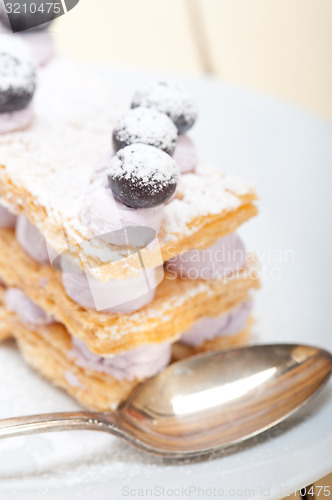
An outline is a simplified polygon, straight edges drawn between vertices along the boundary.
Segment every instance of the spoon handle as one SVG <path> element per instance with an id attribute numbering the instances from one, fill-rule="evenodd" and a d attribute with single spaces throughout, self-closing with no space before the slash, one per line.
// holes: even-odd
<path id="1" fill-rule="evenodd" d="M 116 414 L 109 413 L 105 414 L 86 412 L 67 412 L 63 413 L 55 413 L 18 417 L 0 420 L 0 438 L 46 432 L 69 430 L 96 430 L 108 432 L 120 436 L 122 433 L 116 424 Z"/>

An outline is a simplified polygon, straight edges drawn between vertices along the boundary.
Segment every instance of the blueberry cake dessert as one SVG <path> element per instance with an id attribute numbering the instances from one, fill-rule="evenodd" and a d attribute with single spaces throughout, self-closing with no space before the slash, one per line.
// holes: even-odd
<path id="1" fill-rule="evenodd" d="M 254 257 L 246 251 L 235 229 L 257 214 L 255 185 L 200 160 L 188 133 L 198 118 L 196 102 L 188 89 L 176 82 L 158 81 L 137 90 L 129 100 L 127 109 L 119 111 L 116 99 L 102 82 L 77 64 L 57 56 L 37 73 L 33 66 L 27 68 L 24 58 L 11 59 L 11 52 L 0 49 L 0 114 L 14 123 L 15 114 L 31 106 L 32 116 L 24 129 L 19 125 L 2 129 L 0 137 L 0 338 L 14 336 L 25 360 L 35 369 L 56 385 L 64 389 L 85 407 L 102 411 L 114 410 L 141 381 L 161 371 L 173 360 L 199 352 L 247 343 L 251 321 L 252 290 L 259 287 L 257 268 Z"/>

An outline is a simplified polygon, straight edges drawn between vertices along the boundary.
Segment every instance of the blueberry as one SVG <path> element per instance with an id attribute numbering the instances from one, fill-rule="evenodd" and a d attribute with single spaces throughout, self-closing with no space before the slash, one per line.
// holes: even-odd
<path id="1" fill-rule="evenodd" d="M 132 109 L 141 106 L 157 109 L 159 111 L 168 115 L 177 127 L 179 134 L 183 134 L 192 127 L 196 120 L 198 112 L 196 102 L 194 98 L 184 85 L 179 83 L 168 81 L 159 81 L 150 84 L 138 91 L 134 96 L 131 105 Z"/>
<path id="2" fill-rule="evenodd" d="M 109 184 L 116 199 L 133 208 L 145 208 L 154 207 L 163 203 L 170 199 L 174 193 L 176 188 L 178 176 L 178 171 L 176 163 L 168 154 L 152 146 L 141 144 L 132 144 L 118 151 L 116 155 L 112 158 L 107 172 Z"/>
<path id="3" fill-rule="evenodd" d="M 164 114 L 156 110 L 142 107 L 127 111 L 118 121 L 115 126 L 113 133 L 113 146 L 116 151 L 128 145 L 138 143 L 154 146 L 171 155 L 172 155 L 175 149 L 177 137 L 177 130 L 170 118 Z"/>
<path id="4" fill-rule="evenodd" d="M 0 113 L 7 113 L 21 110 L 28 106 L 33 96 L 36 85 L 36 73 L 34 67 L 30 61 L 13 53 L 1 51 L 0 47 Z"/>

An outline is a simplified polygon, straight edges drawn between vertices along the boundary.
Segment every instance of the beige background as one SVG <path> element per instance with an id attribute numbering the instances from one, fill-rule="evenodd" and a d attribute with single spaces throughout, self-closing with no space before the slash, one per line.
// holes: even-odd
<path id="1" fill-rule="evenodd" d="M 279 96 L 318 114 L 332 121 L 332 69 L 331 58 L 332 36 L 332 0 L 81 0 L 75 9 L 57 21 L 54 30 L 59 48 L 81 59 L 174 69 L 189 72 L 212 72 L 229 81 Z"/>
<path id="2" fill-rule="evenodd" d="M 331 58 L 332 36 L 332 0 L 82 0 L 74 10 L 58 20 L 53 29 L 59 49 L 77 58 L 90 61 L 160 68 L 195 73 L 213 73 L 228 81 L 278 96 L 332 121 L 332 69 Z M 332 475 L 316 483 L 320 485 L 332 485 Z M 300 498 L 298 494 L 287 498 Z"/>

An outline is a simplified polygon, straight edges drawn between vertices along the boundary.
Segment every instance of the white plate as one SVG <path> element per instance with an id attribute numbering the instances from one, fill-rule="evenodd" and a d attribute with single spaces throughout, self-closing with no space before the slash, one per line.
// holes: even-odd
<path id="1" fill-rule="evenodd" d="M 260 215 L 241 230 L 249 247 L 257 250 L 263 264 L 263 288 L 257 295 L 256 316 L 260 319 L 255 329 L 255 342 L 296 342 L 313 343 L 332 350 L 330 292 L 328 278 L 332 276 L 331 203 L 332 127 L 316 117 L 272 99 L 241 89 L 221 84 L 212 79 L 187 79 L 199 99 L 201 112 L 198 124 L 193 133 L 202 155 L 218 163 L 225 171 L 238 173 L 257 182 L 261 198 Z M 0 495 L 2 500 L 14 497 L 23 500 L 45 498 L 113 499 L 146 497 L 165 498 L 175 497 L 202 498 L 280 498 L 332 471 L 332 388 L 330 383 L 321 394 L 303 411 L 275 429 L 232 450 L 203 462 L 170 463 L 144 454 L 113 437 L 96 433 L 72 432 L 13 438 L 0 441 Z M 68 396 L 51 386 L 23 364 L 13 345 L 8 343 L 0 348 L 0 417 L 42 412 L 73 410 L 78 408 Z M 121 70 L 108 70 L 102 72 L 113 86 L 129 94 L 138 86 L 157 75 Z"/>

